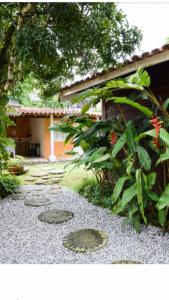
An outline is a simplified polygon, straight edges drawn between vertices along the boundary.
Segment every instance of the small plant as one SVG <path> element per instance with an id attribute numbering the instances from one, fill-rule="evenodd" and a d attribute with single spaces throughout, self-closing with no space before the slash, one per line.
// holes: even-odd
<path id="1" fill-rule="evenodd" d="M 14 192 L 16 189 L 20 184 L 19 180 L 14 176 L 7 174 L 3 175 L 0 175 L 0 198 L 2 199 L 4 198 L 8 195 L 14 193 Z"/>
<path id="2" fill-rule="evenodd" d="M 85 179 L 79 186 L 77 189 L 78 193 L 89 200 L 88 201 L 95 205 L 101 206 L 107 208 L 112 209 L 112 201 L 111 196 L 113 189 L 111 189 L 109 185 L 100 186 L 96 180 L 94 179 Z"/>
<path id="3" fill-rule="evenodd" d="M 8 167 L 23 166 L 25 160 L 24 157 L 17 155 L 14 157 L 9 159 L 8 162 Z"/>
<path id="4" fill-rule="evenodd" d="M 8 161 L 8 172 L 9 170 L 10 174 L 13 174 L 18 175 L 23 173 L 24 171 L 24 166 L 23 166 L 25 159 L 21 156 L 17 155 L 13 158 L 10 158 Z"/>

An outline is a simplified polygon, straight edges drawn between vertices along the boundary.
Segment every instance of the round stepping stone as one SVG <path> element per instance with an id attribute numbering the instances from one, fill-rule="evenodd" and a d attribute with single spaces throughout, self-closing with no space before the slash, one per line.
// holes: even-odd
<path id="1" fill-rule="evenodd" d="M 33 189 L 33 193 L 37 194 L 35 193 L 40 194 L 41 194 L 43 192 L 43 188 L 39 187 L 36 187 L 36 189 Z M 39 193 L 40 191 L 41 193 Z"/>
<path id="2" fill-rule="evenodd" d="M 19 194 L 17 195 L 12 195 L 12 200 L 22 200 L 23 198 L 23 196 Z"/>
<path id="3" fill-rule="evenodd" d="M 49 210 L 41 213 L 38 217 L 40 221 L 52 224 L 55 224 L 62 223 L 69 220 L 70 219 L 74 217 L 73 213 L 65 210 L 59 210 L 55 209 L 53 210 Z"/>
<path id="4" fill-rule="evenodd" d="M 44 185 L 44 181 L 40 180 L 39 180 L 34 183 L 37 185 Z"/>
<path id="5" fill-rule="evenodd" d="M 34 207 L 40 206 L 44 206 L 50 204 L 51 204 L 50 199 L 48 198 L 42 198 L 38 197 L 36 198 L 26 199 L 24 202 L 25 205 L 28 206 L 36 206 Z"/>
<path id="6" fill-rule="evenodd" d="M 115 261 L 111 263 L 113 264 L 142 264 L 142 263 L 138 261 L 126 260 L 121 260 L 119 261 Z"/>
<path id="7" fill-rule="evenodd" d="M 49 173 L 55 175 L 60 174 L 64 174 L 66 172 L 63 170 L 52 170 L 54 171 L 49 171 Z"/>
<path id="8" fill-rule="evenodd" d="M 45 176 L 41 178 L 44 180 L 46 180 L 52 178 L 49 176 Z"/>
<path id="9" fill-rule="evenodd" d="M 33 177 L 42 177 L 48 175 L 45 173 L 35 173 L 37 174 L 32 174 Z"/>
<path id="10" fill-rule="evenodd" d="M 80 253 L 96 251 L 102 248 L 107 244 L 107 240 L 108 240 L 107 236 L 104 232 L 92 229 L 84 229 L 73 232 L 72 232 L 65 237 L 63 243 L 64 246 L 69 249 L 75 252 L 82 252 Z"/>
<path id="11" fill-rule="evenodd" d="M 36 180 L 33 178 L 26 178 L 25 181 L 32 182 Z"/>

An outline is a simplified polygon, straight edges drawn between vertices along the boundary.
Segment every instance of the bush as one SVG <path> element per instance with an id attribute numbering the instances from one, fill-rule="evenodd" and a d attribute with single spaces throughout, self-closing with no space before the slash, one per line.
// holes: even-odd
<path id="1" fill-rule="evenodd" d="M 9 158 L 8 162 L 7 163 L 8 167 L 20 166 L 24 166 L 23 165 L 25 161 L 24 157 L 17 155 L 15 157 Z"/>
<path id="2" fill-rule="evenodd" d="M 112 193 L 112 188 L 108 185 L 100 186 L 96 180 L 94 179 L 85 179 L 79 186 L 77 190 L 79 193 L 79 194 L 88 199 L 88 201 L 95 205 L 101 206 L 107 208 L 112 209 L 112 201 L 111 197 Z"/>
<path id="3" fill-rule="evenodd" d="M 6 197 L 8 195 L 13 193 L 19 185 L 20 184 L 18 179 L 14 176 L 6 174 L 7 175 L 0 175 L 0 198 L 2 199 Z"/>

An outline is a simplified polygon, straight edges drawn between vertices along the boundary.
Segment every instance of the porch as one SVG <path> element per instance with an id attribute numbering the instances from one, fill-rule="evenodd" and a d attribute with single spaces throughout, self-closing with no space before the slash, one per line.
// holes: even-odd
<path id="1" fill-rule="evenodd" d="M 37 162 L 45 162 L 63 160 L 71 157 L 64 152 L 67 151 L 72 150 L 72 145 L 70 144 L 64 145 L 65 135 L 62 133 L 51 131 L 48 129 L 56 123 L 61 121 L 61 117 L 68 114 L 72 113 L 72 110 L 51 109 L 43 108 L 28 108 L 19 106 L 10 108 L 9 115 L 15 124 L 15 125 L 8 128 L 7 132 L 7 136 L 11 138 L 15 141 L 15 149 L 7 149 L 15 155 L 21 155 L 27 158 L 29 158 L 28 161 Z M 80 112 L 74 112 L 75 114 Z"/>

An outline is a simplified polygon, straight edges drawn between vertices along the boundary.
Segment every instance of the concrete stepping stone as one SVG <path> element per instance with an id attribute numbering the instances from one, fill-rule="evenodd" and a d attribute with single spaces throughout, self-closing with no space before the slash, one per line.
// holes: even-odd
<path id="1" fill-rule="evenodd" d="M 38 180 L 34 182 L 36 183 L 34 184 L 39 185 L 44 185 L 44 181 L 42 180 Z"/>
<path id="2" fill-rule="evenodd" d="M 43 180 L 47 180 L 51 178 L 50 176 L 43 176 L 42 178 Z"/>
<path id="3" fill-rule="evenodd" d="M 142 264 L 142 262 L 129 260 L 121 260 L 117 261 L 113 261 L 112 264 Z"/>
<path id="4" fill-rule="evenodd" d="M 24 196 L 25 195 L 17 194 L 13 194 L 12 196 L 12 200 L 23 200 Z"/>
<path id="5" fill-rule="evenodd" d="M 60 174 L 64 174 L 66 172 L 63 170 L 52 170 L 54 171 L 50 171 L 49 173 L 55 175 Z"/>
<path id="6" fill-rule="evenodd" d="M 73 218 L 73 216 L 74 216 L 72 212 L 64 210 L 60 210 L 54 209 L 53 210 L 49 210 L 41 213 L 38 217 L 40 221 L 45 222 L 51 224 L 56 224 L 65 222 Z"/>
<path id="7" fill-rule="evenodd" d="M 44 198 L 38 197 L 36 198 L 30 198 L 25 200 L 24 203 L 26 206 L 31 206 L 35 207 L 39 206 L 43 206 L 48 205 L 53 203 L 49 201 L 51 200 L 48 198 Z"/>
<path id="8" fill-rule="evenodd" d="M 32 177 L 42 177 L 47 175 L 47 173 L 35 173 L 37 174 L 32 174 Z"/>
<path id="9" fill-rule="evenodd" d="M 31 178 L 25 178 L 24 180 L 28 182 L 32 182 L 35 181 L 35 178 L 29 177 Z"/>
<path id="10" fill-rule="evenodd" d="M 84 229 L 80 230 L 72 232 L 65 237 L 63 241 L 63 246 L 75 252 L 83 253 L 88 252 L 96 251 L 102 248 L 107 244 L 107 240 L 108 240 L 107 236 L 104 232 L 93 229 Z"/>
<path id="11" fill-rule="evenodd" d="M 60 179 L 53 179 L 52 178 L 51 183 L 53 184 L 57 183 L 56 184 L 60 182 Z"/>

